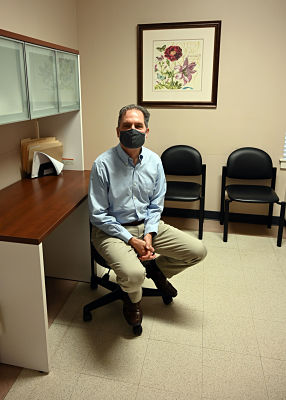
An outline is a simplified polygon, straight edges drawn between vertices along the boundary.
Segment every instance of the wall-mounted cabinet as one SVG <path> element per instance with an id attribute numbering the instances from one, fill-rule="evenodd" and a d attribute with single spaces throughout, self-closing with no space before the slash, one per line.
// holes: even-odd
<path id="1" fill-rule="evenodd" d="M 59 112 L 59 106 L 57 88 L 56 61 L 55 51 L 50 49 L 40 47 L 31 45 L 25 45 L 27 67 L 28 85 L 29 91 L 30 109 L 31 117 L 32 119 L 45 116 L 56 114 Z"/>
<path id="2" fill-rule="evenodd" d="M 68 111 L 77 110 L 80 108 L 79 79 L 78 59 L 77 55 L 56 51 L 56 57 L 57 73 L 58 85 L 59 107 L 59 112 L 64 112 Z"/>
<path id="3" fill-rule="evenodd" d="M 20 42 L 0 37 L 0 115 L 0 123 L 4 124 L 7 123 L 21 121 L 29 119 L 28 102 L 27 95 L 24 58 L 24 44 Z"/>
<path id="4" fill-rule="evenodd" d="M 79 75 L 78 68 L 78 55 L 59 50 L 11 39 L 0 36 L 0 124 L 3 124 L 53 115 L 65 112 L 79 110 L 80 106 Z"/>

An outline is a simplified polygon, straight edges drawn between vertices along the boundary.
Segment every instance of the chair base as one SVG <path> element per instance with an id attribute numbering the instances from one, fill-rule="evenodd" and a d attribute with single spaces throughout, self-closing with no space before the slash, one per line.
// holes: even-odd
<path id="1" fill-rule="evenodd" d="M 118 284 L 109 280 L 109 275 L 105 274 L 102 278 L 92 274 L 91 281 L 91 288 L 96 289 L 99 285 L 111 291 L 110 292 L 99 298 L 87 304 L 83 308 L 83 321 L 87 322 L 92 320 L 92 315 L 91 311 L 104 306 L 118 300 L 123 300 L 123 292 Z M 164 304 L 169 305 L 173 300 L 173 298 L 168 296 L 163 296 L 161 292 L 157 289 L 142 287 L 142 297 L 152 297 L 150 296 L 162 297 Z M 142 326 L 140 325 L 138 326 L 133 326 L 133 332 L 136 336 L 141 335 L 142 331 Z"/>

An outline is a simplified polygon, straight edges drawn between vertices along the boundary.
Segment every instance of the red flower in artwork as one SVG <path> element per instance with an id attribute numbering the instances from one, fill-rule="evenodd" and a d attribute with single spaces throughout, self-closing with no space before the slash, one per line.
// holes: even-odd
<path id="1" fill-rule="evenodd" d="M 164 56 L 171 61 L 175 61 L 179 59 L 182 55 L 182 49 L 178 46 L 171 46 L 167 47 L 164 53 Z"/>

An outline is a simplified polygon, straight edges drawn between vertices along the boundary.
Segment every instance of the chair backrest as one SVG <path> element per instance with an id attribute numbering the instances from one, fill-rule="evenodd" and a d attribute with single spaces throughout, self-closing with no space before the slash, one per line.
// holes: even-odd
<path id="1" fill-rule="evenodd" d="M 245 179 L 268 179 L 272 178 L 273 174 L 273 167 L 271 157 L 264 151 L 257 148 L 247 147 L 243 147 L 232 152 L 229 156 L 227 161 L 226 176 L 230 178 Z"/>
<path id="2" fill-rule="evenodd" d="M 193 176 L 202 174 L 202 160 L 201 155 L 198 150 L 190 146 L 186 145 L 175 145 L 167 149 L 162 153 L 161 158 L 165 174 L 170 175 L 181 175 L 185 176 L 189 175 Z"/>

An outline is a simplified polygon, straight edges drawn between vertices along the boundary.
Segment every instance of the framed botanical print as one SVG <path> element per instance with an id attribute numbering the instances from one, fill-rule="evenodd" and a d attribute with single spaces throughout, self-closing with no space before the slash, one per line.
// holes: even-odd
<path id="1" fill-rule="evenodd" d="M 137 62 L 138 74 L 138 104 L 151 107 L 194 108 L 217 108 L 217 97 L 219 62 L 221 21 L 210 21 L 208 22 L 193 22 L 146 24 L 138 25 L 138 58 Z"/>

